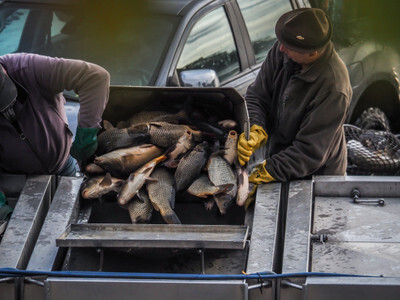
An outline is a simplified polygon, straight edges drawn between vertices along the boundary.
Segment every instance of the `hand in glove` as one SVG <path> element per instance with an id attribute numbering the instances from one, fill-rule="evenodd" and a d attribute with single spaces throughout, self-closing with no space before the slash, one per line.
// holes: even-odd
<path id="1" fill-rule="evenodd" d="M 245 209 L 247 210 L 247 209 L 250 205 L 250 204 L 254 202 L 258 185 L 262 183 L 268 183 L 276 180 L 272 177 L 265 168 L 266 164 L 266 161 L 263 162 L 255 167 L 254 168 L 249 177 L 249 182 L 253 185 L 247 199 L 246 200 L 244 204 Z"/>
<path id="2" fill-rule="evenodd" d="M 254 168 L 249 177 L 249 182 L 256 184 L 268 183 L 277 180 L 271 176 L 265 168 L 266 164 L 266 161 L 263 161 L 262 163 L 254 167 Z"/>
<path id="3" fill-rule="evenodd" d="M 244 132 L 240 134 L 238 143 L 237 148 L 237 153 L 239 162 L 242 166 L 249 161 L 250 158 L 253 153 L 267 142 L 268 136 L 264 129 L 260 126 L 255 124 L 251 126 L 249 139 L 247 140 Z"/>
<path id="4" fill-rule="evenodd" d="M 86 128 L 78 127 L 76 133 L 75 139 L 70 150 L 70 154 L 78 161 L 85 161 L 91 157 L 95 152 L 97 148 L 97 134 L 100 129 L 94 128 Z"/>

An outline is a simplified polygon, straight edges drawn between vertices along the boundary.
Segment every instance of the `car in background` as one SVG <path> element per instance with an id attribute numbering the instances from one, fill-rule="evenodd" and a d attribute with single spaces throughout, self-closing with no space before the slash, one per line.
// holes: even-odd
<path id="1" fill-rule="evenodd" d="M 249 84 L 253 82 L 268 51 L 276 40 L 274 29 L 277 20 L 281 14 L 292 9 L 311 5 L 320 6 L 335 1 L 218 0 L 136 1 L 113 1 L 33 0 L 28 1 L 7 0 L 0 2 L 0 54 L 23 52 L 86 60 L 101 65 L 111 73 L 111 85 L 146 86 L 198 86 L 210 87 L 214 86 L 233 87 L 243 96 Z M 397 69 L 400 65 L 400 60 L 395 52 L 371 41 L 355 45 L 335 44 L 348 68 L 354 92 L 348 122 L 356 122 L 365 111 L 372 106 L 380 110 L 391 122 L 392 129 L 400 131 L 400 122 L 397 117 L 400 111 L 398 74 Z M 66 94 L 67 100 L 67 112 L 71 130 L 75 130 L 78 107 L 77 96 L 69 90 Z M 325 6 L 328 13 L 335 12 L 331 17 L 337 18 L 338 5 L 334 10 Z"/>

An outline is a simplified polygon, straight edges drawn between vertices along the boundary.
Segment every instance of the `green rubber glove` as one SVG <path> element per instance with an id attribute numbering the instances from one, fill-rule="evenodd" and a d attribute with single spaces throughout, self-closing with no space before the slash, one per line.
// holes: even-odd
<path id="1" fill-rule="evenodd" d="M 0 220 L 2 220 L 4 221 L 9 219 L 13 210 L 10 206 L 7 205 L 7 200 L 5 195 L 4 192 L 0 191 Z"/>
<path id="2" fill-rule="evenodd" d="M 97 148 L 97 134 L 100 129 L 94 128 L 86 128 L 78 127 L 76 133 L 75 139 L 70 150 L 70 154 L 78 161 L 85 161 L 92 156 L 95 152 Z"/>

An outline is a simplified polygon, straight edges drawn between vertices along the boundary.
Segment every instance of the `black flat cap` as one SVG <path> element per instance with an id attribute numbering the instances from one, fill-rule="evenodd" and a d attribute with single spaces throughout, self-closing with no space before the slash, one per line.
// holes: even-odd
<path id="1" fill-rule="evenodd" d="M 290 11 L 282 15 L 277 22 L 275 29 L 276 36 L 283 46 L 290 50 L 300 52 L 307 52 L 319 49 L 326 45 L 330 41 L 332 34 L 332 26 L 328 17 L 322 9 L 314 8 L 303 8 Z"/>

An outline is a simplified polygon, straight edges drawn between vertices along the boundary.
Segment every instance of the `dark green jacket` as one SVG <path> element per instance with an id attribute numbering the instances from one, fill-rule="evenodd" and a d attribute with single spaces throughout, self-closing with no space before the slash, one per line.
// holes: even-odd
<path id="1" fill-rule="evenodd" d="M 267 144 L 265 148 L 267 161 L 266 170 L 276 179 L 282 182 L 315 174 L 324 175 L 345 175 L 347 163 L 347 153 L 343 127 L 352 93 L 347 69 L 330 42 L 323 56 L 304 72 L 300 72 L 300 66 L 292 61 L 283 53 L 279 51 L 280 45 L 277 41 L 268 54 L 255 81 L 247 90 L 246 99 L 251 125 L 256 124 L 263 126 L 266 130 L 269 136 Z"/>

